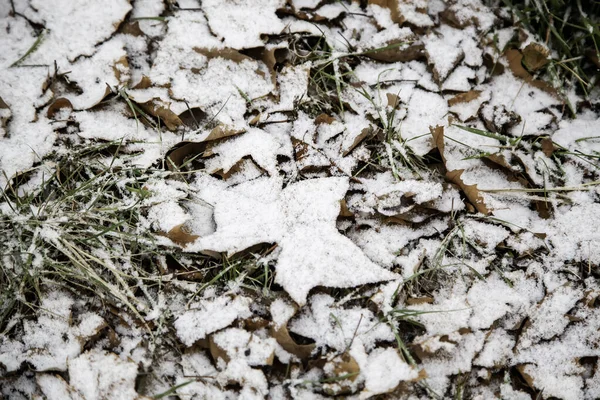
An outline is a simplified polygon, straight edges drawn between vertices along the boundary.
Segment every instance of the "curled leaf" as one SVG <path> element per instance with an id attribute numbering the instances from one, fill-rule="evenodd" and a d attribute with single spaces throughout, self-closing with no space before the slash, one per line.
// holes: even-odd
<path id="1" fill-rule="evenodd" d="M 178 245 L 185 246 L 186 244 L 194 242 L 200 236 L 191 234 L 185 225 L 186 224 L 180 224 L 171 229 L 168 233 L 163 233 L 163 235 L 171 240 Z"/>
<path id="2" fill-rule="evenodd" d="M 69 109 L 71 112 L 73 109 L 73 107 L 71 103 L 68 99 L 64 98 L 58 98 L 50 105 L 47 111 L 47 117 L 50 119 L 55 119 L 56 114 L 61 110 L 64 109 Z"/>
<path id="3" fill-rule="evenodd" d="M 523 58 L 522 61 L 524 66 L 530 71 L 537 71 L 544 67 L 549 61 L 548 58 L 549 53 L 548 49 L 540 44 L 532 42 L 525 47 L 522 51 Z"/>
<path id="4" fill-rule="evenodd" d="M 505 56 L 509 63 L 509 67 L 515 76 L 522 79 L 529 84 L 542 90 L 552 94 L 556 95 L 556 90 L 549 85 L 545 82 L 540 80 L 534 79 L 532 75 L 525 69 L 522 62 L 523 58 L 523 54 L 519 51 L 515 49 L 510 49 L 505 52 Z"/>

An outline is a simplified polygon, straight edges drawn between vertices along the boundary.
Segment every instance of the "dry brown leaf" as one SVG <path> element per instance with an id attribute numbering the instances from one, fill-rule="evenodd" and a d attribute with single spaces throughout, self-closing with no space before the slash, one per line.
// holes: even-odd
<path id="1" fill-rule="evenodd" d="M 406 299 L 407 304 L 410 305 L 430 304 L 433 304 L 434 300 L 432 297 L 426 296 L 425 297 L 409 298 Z"/>
<path id="2" fill-rule="evenodd" d="M 504 65 L 500 62 L 496 61 L 492 55 L 488 53 L 485 53 L 483 57 L 483 62 L 484 64 L 490 72 L 491 76 L 498 76 L 503 74 L 505 69 Z"/>
<path id="3" fill-rule="evenodd" d="M 387 105 L 390 107 L 394 108 L 394 109 L 398 107 L 400 103 L 400 99 L 399 99 L 398 95 L 390 93 L 386 93 L 387 101 Z"/>
<path id="4" fill-rule="evenodd" d="M 12 115 L 9 106 L 5 103 L 1 97 L 0 98 L 0 110 L 8 110 L 8 112 L 3 112 L 0 116 L 0 128 L 5 128 L 8 121 L 11 117 Z"/>
<path id="5" fill-rule="evenodd" d="M 181 246 L 185 246 L 187 244 L 194 242 L 200 236 L 191 234 L 184 224 L 181 224 L 174 227 L 166 233 L 161 233 L 161 235 L 166 237 L 175 243 Z"/>
<path id="6" fill-rule="evenodd" d="M 167 168 L 172 171 L 176 171 L 180 169 L 184 164 L 188 157 L 192 156 L 198 156 L 203 154 L 206 148 L 206 142 L 180 142 L 167 153 L 165 158 L 166 160 Z"/>
<path id="7" fill-rule="evenodd" d="M 425 58 L 424 46 L 421 44 L 412 45 L 406 48 L 402 49 L 399 41 L 392 41 L 387 44 L 386 49 L 375 50 L 364 53 L 364 55 L 374 60 L 378 61 L 391 63 L 392 62 L 408 62 Z"/>
<path id="8" fill-rule="evenodd" d="M 314 121 L 315 125 L 325 124 L 329 124 L 329 125 L 335 122 L 337 120 L 332 116 L 330 116 L 326 114 L 322 113 L 316 117 Z"/>
<path id="9" fill-rule="evenodd" d="M 227 363 L 230 361 L 230 358 L 226 351 L 219 346 L 214 342 L 213 335 L 211 335 L 208 340 L 208 347 L 211 355 L 216 364 L 217 362 L 218 364 L 218 360 L 221 359 Z"/>
<path id="10" fill-rule="evenodd" d="M 194 108 L 189 108 L 183 112 L 178 115 L 179 118 L 182 122 L 185 125 L 192 128 L 197 129 L 200 127 L 200 123 L 206 119 L 207 115 L 203 110 L 198 107 L 192 107 Z"/>
<path id="11" fill-rule="evenodd" d="M 390 10 L 392 20 L 401 25 L 404 21 L 404 19 L 399 12 L 399 0 L 368 0 L 368 4 L 376 5 Z"/>
<path id="12" fill-rule="evenodd" d="M 264 171 L 260 166 L 256 164 L 256 163 L 251 156 L 246 156 L 237 161 L 232 167 L 227 170 L 220 169 L 216 171 L 208 170 L 209 173 L 219 175 L 223 180 L 227 180 L 231 178 L 231 176 L 242 171 L 242 169 L 248 162 L 254 165 L 258 170 Z"/>
<path id="13" fill-rule="evenodd" d="M 542 152 L 548 157 L 551 157 L 556 148 L 553 142 L 550 138 L 543 138 L 541 141 Z"/>
<path id="14" fill-rule="evenodd" d="M 462 190 L 467 198 L 477 211 L 485 215 L 489 215 L 491 212 L 487 207 L 481 194 L 477 188 L 477 185 L 467 185 L 462 181 L 461 176 L 464 170 L 460 170 L 446 171 L 446 178 L 451 182 L 459 186 Z M 445 147 L 444 140 L 444 128 L 441 126 L 436 126 L 435 128 L 431 127 L 429 128 L 433 138 L 434 146 L 438 148 L 444 164 L 446 164 L 446 160 L 444 152 Z"/>
<path id="15" fill-rule="evenodd" d="M 165 156 L 167 168 L 172 171 L 178 171 L 190 157 L 205 157 L 211 154 L 208 147 L 211 142 L 223 139 L 235 135 L 245 132 L 242 130 L 237 130 L 223 125 L 219 125 L 212 130 L 202 142 L 191 142 L 187 141 L 181 142 L 176 145 Z"/>
<path id="16" fill-rule="evenodd" d="M 129 21 L 122 24 L 120 28 L 120 32 L 124 34 L 128 34 L 135 37 L 145 36 L 144 32 L 141 29 L 139 25 L 139 21 L 132 21 L 134 22 Z"/>
<path id="17" fill-rule="evenodd" d="M 141 79 L 136 85 L 131 88 L 134 89 L 146 89 L 151 87 L 152 86 L 152 82 L 150 78 L 148 76 L 144 75 L 143 75 Z"/>
<path id="18" fill-rule="evenodd" d="M 243 320 L 243 325 L 244 329 L 249 330 L 247 331 L 253 332 L 260 329 L 266 328 L 269 326 L 270 322 L 266 319 L 259 317 L 256 316 Z"/>
<path id="19" fill-rule="evenodd" d="M 294 151 L 294 156 L 296 161 L 300 161 L 305 158 L 308 154 L 309 150 L 309 145 L 306 143 L 300 140 L 293 137 L 291 137 L 293 147 Z"/>
<path id="20" fill-rule="evenodd" d="M 139 107 L 145 112 L 153 116 L 161 119 L 168 130 L 174 131 L 178 129 L 177 128 L 183 124 L 181 120 L 178 115 L 173 112 L 169 109 L 161 105 L 161 101 L 159 98 L 155 98 L 145 103 L 138 103 Z"/>
<path id="21" fill-rule="evenodd" d="M 256 60 L 262 61 L 267 67 L 270 73 L 272 82 L 275 86 L 277 83 L 277 74 L 275 70 L 275 66 L 278 62 L 282 62 L 287 54 L 287 48 L 278 48 L 274 47 L 268 49 L 264 47 L 258 47 L 260 48 L 247 49 L 243 51 L 243 55 L 247 55 Z"/>
<path id="22" fill-rule="evenodd" d="M 439 63 L 436 65 L 434 54 L 429 54 L 426 50 L 425 52 L 428 62 L 428 63 L 432 69 L 433 74 L 433 78 L 437 83 L 441 84 L 455 69 L 461 62 L 465 56 L 464 51 L 460 50 L 460 53 L 456 55 L 454 59 L 450 59 L 447 55 L 448 60 L 451 64 L 449 69 L 447 71 L 445 64 L 443 70 L 438 69 Z"/>
<path id="23" fill-rule="evenodd" d="M 113 71 L 115 76 L 120 83 L 124 83 L 122 78 L 124 78 L 124 72 L 129 70 L 129 66 L 128 61 L 126 56 L 123 56 L 117 60 L 113 66 Z"/>
<path id="24" fill-rule="evenodd" d="M 522 79 L 526 82 L 533 86 L 538 88 L 551 94 L 556 95 L 556 90 L 549 85 L 545 82 L 540 80 L 533 79 L 533 77 L 525 68 L 522 63 L 523 58 L 523 54 L 519 50 L 513 49 L 508 49 L 504 54 L 507 59 L 509 63 L 509 67 L 513 74 L 517 77 Z"/>
<path id="25" fill-rule="evenodd" d="M 273 326 L 270 327 L 270 334 L 284 350 L 294 355 L 300 359 L 304 361 L 309 359 L 312 353 L 315 348 L 315 344 L 311 344 L 301 345 L 296 343 L 290 335 L 286 325 L 282 325 L 281 327 L 277 328 Z"/>
<path id="26" fill-rule="evenodd" d="M 530 71 L 537 71 L 544 67 L 549 61 L 548 58 L 549 53 L 548 49 L 540 44 L 532 42 L 525 47 L 522 51 L 523 58 L 522 61 L 525 67 Z"/>
<path id="27" fill-rule="evenodd" d="M 211 130 L 210 134 L 202 141 L 204 142 L 213 141 L 223 139 L 232 136 L 240 134 L 245 132 L 245 130 L 237 128 L 222 124 L 220 124 Z"/>
<path id="28" fill-rule="evenodd" d="M 463 103 L 467 103 L 472 101 L 476 99 L 480 96 L 481 92 L 480 90 L 472 90 L 467 92 L 459 94 L 453 97 L 448 100 L 448 104 L 449 106 L 453 106 L 456 104 Z"/>
<path id="29" fill-rule="evenodd" d="M 354 215 L 348 208 L 345 199 L 344 199 L 340 201 L 340 211 L 339 216 L 342 217 L 354 217 Z"/>
<path id="30" fill-rule="evenodd" d="M 495 164 L 506 169 L 511 172 L 515 172 L 513 169 L 513 167 L 506 159 L 503 154 L 494 153 L 496 154 L 491 154 L 485 157 L 485 159 L 489 160 Z"/>
<path id="31" fill-rule="evenodd" d="M 353 382 L 358 378 L 360 372 L 360 368 L 357 362 L 349 353 L 345 352 L 327 363 L 328 364 L 333 364 L 333 368 L 331 369 L 326 366 L 326 377 L 333 381 L 332 383 L 326 383 L 322 386 L 325 393 L 332 396 L 336 396 L 350 394 L 355 390 L 350 383 L 344 383 L 348 381 Z"/>
<path id="32" fill-rule="evenodd" d="M 50 119 L 55 119 L 55 115 L 62 109 L 69 109 L 71 112 L 73 109 L 73 107 L 71 103 L 68 99 L 64 98 L 57 98 L 49 107 L 47 111 L 47 117 Z"/>
<path id="33" fill-rule="evenodd" d="M 356 136 L 351 144 L 347 148 L 342 150 L 342 156 L 347 156 L 353 150 L 364 140 L 369 136 L 371 135 L 372 131 L 371 129 L 367 127 L 362 130 L 360 134 Z"/>
<path id="34" fill-rule="evenodd" d="M 516 368 L 524 380 L 527 385 L 532 389 L 535 390 L 534 380 L 532 376 L 526 373 L 527 364 L 520 364 L 522 365 L 517 365 Z"/>
<path id="35" fill-rule="evenodd" d="M 193 50 L 200 54 L 206 56 L 209 60 L 215 58 L 222 58 L 239 63 L 243 62 L 245 60 L 249 61 L 254 60 L 249 56 L 245 55 L 236 50 L 231 48 L 215 49 L 202 48 L 194 47 Z"/>

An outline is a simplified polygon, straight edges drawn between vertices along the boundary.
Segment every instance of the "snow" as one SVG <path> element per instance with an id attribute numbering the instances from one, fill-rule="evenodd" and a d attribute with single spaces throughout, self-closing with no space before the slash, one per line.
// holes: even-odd
<path id="1" fill-rule="evenodd" d="M 389 327 L 379 321 L 370 310 L 354 308 L 346 309 L 334 305 L 334 299 L 327 295 L 316 295 L 310 298 L 310 309 L 290 322 L 290 331 L 315 340 L 316 345 L 320 347 L 327 346 L 342 351 L 348 348 L 355 339 L 359 339 L 367 349 L 372 349 L 377 341 L 393 341 L 394 337 Z"/>
<path id="2" fill-rule="evenodd" d="M 67 60 L 72 61 L 81 55 L 90 56 L 96 52 L 95 46 L 109 37 L 116 29 L 125 16 L 132 8 L 127 0 L 110 0 L 101 4 L 91 0 L 86 0 L 76 4 L 68 0 L 55 3 L 49 3 L 43 0 L 33 0 L 26 11 L 27 17 L 38 23 L 43 23 L 47 31 L 38 51 L 34 52 L 26 62 L 30 63 L 51 65 L 55 59 L 62 66 Z"/>
<path id="3" fill-rule="evenodd" d="M 391 391 L 402 381 L 408 381 L 417 378 L 418 372 L 411 367 L 399 357 L 397 350 L 389 348 L 385 349 L 377 349 L 370 353 L 367 360 L 366 368 L 361 371 L 365 378 L 365 394 L 361 397 L 367 398 L 373 395 L 384 393 Z"/>
<path id="4" fill-rule="evenodd" d="M 385 280 L 393 279 L 395 275 L 373 263 L 347 238 L 339 234 L 335 226 L 335 221 L 340 209 L 339 202 L 348 188 L 348 181 L 344 178 L 325 178 L 302 181 L 282 189 L 279 178 L 262 178 L 224 190 L 206 190 L 206 180 L 201 177 L 197 184 L 201 187 L 200 196 L 209 195 L 203 199 L 213 205 L 217 231 L 213 234 L 199 239 L 187 247 L 188 251 L 208 250 L 235 253 L 259 243 L 277 243 L 281 249 L 277 262 L 275 279 L 298 304 L 303 305 L 311 288 L 320 285 L 336 287 L 348 287 Z M 242 226 L 238 221 L 247 221 Z"/>
<path id="5" fill-rule="evenodd" d="M 283 5 L 282 0 L 262 0 L 254 1 L 250 4 L 237 0 L 204 0 L 202 5 L 212 32 L 221 37 L 225 46 L 237 49 L 249 48 L 261 46 L 265 43 L 261 40 L 261 35 L 281 33 L 285 26 L 275 14 L 276 9 Z M 236 27 L 235 31 L 231 29 L 232 25 Z M 253 15 L 252 19 L 247 17 Z"/>
<path id="6" fill-rule="evenodd" d="M 137 0 L 30 2 L 0 0 L 0 218 L 0 281 L 6 286 L 0 293 L 0 397 L 80 400 L 152 398 L 164 392 L 190 399 L 318 399 L 337 395 L 353 399 L 454 397 L 526 399 L 534 392 L 545 398 L 588 399 L 600 397 L 598 283 L 600 217 L 597 162 L 600 122 L 594 88 L 587 99 L 568 86 L 564 94 L 576 108 L 577 118 L 569 118 L 562 97 L 515 76 L 504 54 L 544 40 L 519 27 L 507 8 L 474 0 L 377 0 L 366 2 L 195 0 Z M 173 149 L 185 149 L 190 142 L 198 149 L 192 167 L 173 172 L 164 157 Z M 157 106 L 169 116 L 144 115 L 147 105 Z M 54 114 L 53 104 L 61 97 L 72 103 Z M 103 179 L 107 174 L 123 178 L 113 186 Z M 540 70 L 534 78 L 549 81 L 548 71 Z M 169 233 L 186 232 L 185 241 Z M 189 123 L 189 108 L 199 120 Z M 494 75 L 488 61 L 497 62 Z"/>
<path id="7" fill-rule="evenodd" d="M 251 312 L 249 308 L 250 303 L 250 299 L 242 296 L 237 296 L 232 299 L 224 296 L 212 300 L 208 299 L 197 302 L 191 304 L 188 310 L 179 315 L 175 321 L 174 326 L 181 341 L 188 346 L 192 345 L 197 341 L 204 338 L 209 334 L 228 326 L 235 320 L 239 318 L 247 318 L 251 316 Z"/>

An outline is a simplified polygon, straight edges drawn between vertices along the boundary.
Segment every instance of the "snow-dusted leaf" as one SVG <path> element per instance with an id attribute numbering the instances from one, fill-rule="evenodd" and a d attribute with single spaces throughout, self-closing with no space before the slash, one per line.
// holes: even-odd
<path id="1" fill-rule="evenodd" d="M 334 299 L 327 295 L 316 295 L 311 297 L 309 309 L 307 309 L 290 323 L 290 331 L 297 334 L 313 339 L 318 347 L 326 346 L 343 352 L 354 340 L 358 340 L 369 350 L 373 348 L 377 341 L 391 341 L 395 338 L 389 326 L 380 322 L 370 310 L 358 308 L 345 309 L 334 304 Z"/>
<path id="2" fill-rule="evenodd" d="M 104 320 L 95 313 L 85 313 L 79 317 L 81 322 L 77 325 L 71 322 L 71 309 L 75 302 L 71 296 L 63 292 L 55 291 L 47 293 L 46 297 L 42 299 L 41 311 L 36 321 L 28 320 L 23 320 L 23 327 L 24 333 L 19 340 L 11 340 L 6 337 L 0 338 L 0 362 L 10 371 L 17 370 L 25 360 L 32 364 L 37 371 L 57 370 L 62 371 L 67 370 L 67 361 L 79 355 L 86 340 L 96 334 L 105 324 Z"/>
<path id="3" fill-rule="evenodd" d="M 206 161 L 206 166 L 207 170 L 212 173 L 221 170 L 226 173 L 244 157 L 249 156 L 262 168 L 272 176 L 276 176 L 278 172 L 277 165 L 277 157 L 281 155 L 292 158 L 292 146 L 288 135 L 268 133 L 260 129 L 254 128 L 250 128 L 246 133 L 216 145 L 211 148 L 211 152 L 219 155 Z"/>
<path id="4" fill-rule="evenodd" d="M 120 359 L 117 355 L 98 350 L 91 350 L 69 361 L 69 380 L 71 386 L 77 394 L 73 397 L 78 400 L 100 400 L 109 398 L 117 400 L 127 400 L 139 398 L 135 389 L 136 380 L 138 373 L 138 366 L 133 362 Z"/>
<path id="5" fill-rule="evenodd" d="M 324 178 L 302 181 L 283 188 L 280 178 L 263 178 L 239 185 L 231 189 L 217 190 L 213 187 L 203 191 L 204 200 L 214 205 L 214 217 L 218 228 L 214 234 L 201 238 L 186 248 L 190 251 L 208 250 L 235 253 L 261 243 L 277 243 L 281 249 L 277 262 L 275 282 L 282 286 L 298 304 L 304 304 L 308 293 L 314 286 L 347 287 L 393 279 L 396 275 L 380 267 L 368 259 L 356 245 L 336 230 L 335 222 L 340 211 L 340 202 L 348 189 L 348 178 Z"/>
<path id="6" fill-rule="evenodd" d="M 43 24 L 47 31 L 47 35 L 42 42 L 37 51 L 28 58 L 28 62 L 51 65 L 56 59 L 62 66 L 66 60 L 72 61 L 81 56 L 89 56 L 96 51 L 95 46 L 109 37 L 117 28 L 131 8 L 130 2 L 126 0 L 111 0 L 99 3 L 93 0 L 80 1 L 75 3 L 70 1 L 48 2 L 44 0 L 35 0 L 30 2 L 30 7 L 27 11 L 27 16 L 34 21 Z"/>
<path id="7" fill-rule="evenodd" d="M 207 16 L 212 32 L 223 38 L 225 46 L 238 49 L 258 47 L 264 44 L 261 35 L 270 34 L 279 34 L 285 26 L 275 13 L 276 9 L 284 5 L 282 0 L 263 0 L 248 2 L 236 0 L 204 0 L 202 3 L 203 9 Z M 231 29 L 232 25 L 237 29 Z M 247 17 L 252 14 L 252 18 Z"/>
<path id="8" fill-rule="evenodd" d="M 233 298 L 226 296 L 222 296 L 212 300 L 202 300 L 191 304 L 190 309 L 186 311 L 175 320 L 174 324 L 178 337 L 185 345 L 190 346 L 200 339 L 204 339 L 207 335 L 228 326 L 238 318 L 246 318 L 252 315 L 249 309 L 251 300 L 247 297 L 237 296 Z"/>

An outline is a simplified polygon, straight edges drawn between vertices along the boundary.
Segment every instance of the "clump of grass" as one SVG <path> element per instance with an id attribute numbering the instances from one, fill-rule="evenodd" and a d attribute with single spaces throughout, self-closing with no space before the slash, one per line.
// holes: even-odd
<path id="1" fill-rule="evenodd" d="M 125 306 L 138 317 L 154 303 L 147 289 L 160 281 L 160 275 L 150 261 L 156 250 L 151 234 L 142 232 L 137 227 L 140 217 L 141 203 L 147 194 L 143 186 L 149 175 L 139 168 L 113 167 L 114 158 L 106 158 L 105 152 L 118 149 L 118 142 L 85 148 L 60 156 L 51 168 L 44 164 L 30 172 L 30 176 L 13 177 L 1 193 L 0 214 L 0 240 L 4 245 L 1 255 L 0 272 L 0 328 L 17 312 L 25 312 L 27 308 L 35 308 L 44 284 L 89 290 L 108 302 Z M 27 179 L 36 181 L 27 186 Z"/>
<path id="2" fill-rule="evenodd" d="M 566 0 L 502 0 L 505 5 L 509 7 L 517 19 L 526 29 L 537 34 L 551 50 L 555 51 L 556 55 L 545 67 L 548 79 L 557 90 L 567 87 L 577 86 L 586 97 L 590 91 L 597 83 L 600 77 L 600 2 L 596 1 Z"/>
<path id="3" fill-rule="evenodd" d="M 167 284 L 164 275 L 171 274 L 170 278 L 202 282 L 196 295 L 209 286 L 222 286 L 234 280 L 245 289 L 267 293 L 273 281 L 272 265 L 261 260 L 262 254 L 248 254 L 230 259 L 220 260 L 201 255 L 186 254 L 180 249 L 158 245 L 152 232 L 140 224 L 147 207 L 143 201 L 151 194 L 144 186 L 150 178 L 167 178 L 168 171 L 127 167 L 123 155 L 118 155 L 121 143 L 111 142 L 93 146 L 85 145 L 68 153 L 50 156 L 55 162 L 48 162 L 10 180 L 0 195 L 0 241 L 3 245 L 0 256 L 0 331 L 9 325 L 9 320 L 16 314 L 26 314 L 28 310 L 34 311 L 46 285 L 61 286 L 68 290 L 83 290 L 118 308 L 125 308 L 142 322 L 144 315 L 156 306 L 157 292 Z"/>
<path id="4" fill-rule="evenodd" d="M 293 57 L 292 62 L 298 64 L 306 62 L 312 62 L 309 78 L 308 93 L 308 101 L 303 105 L 303 109 L 311 115 L 316 116 L 322 113 L 335 113 L 344 114 L 344 105 L 342 99 L 342 90 L 348 83 L 353 68 L 347 62 L 354 56 L 350 53 L 336 55 L 335 51 L 327 42 L 325 36 L 311 36 L 299 35 L 292 39 L 290 47 Z"/>

